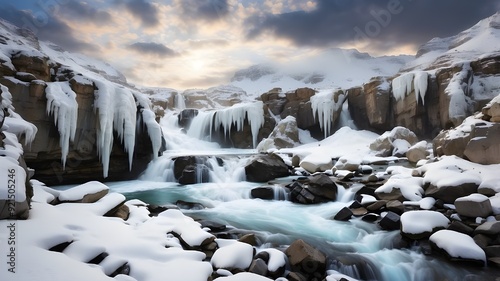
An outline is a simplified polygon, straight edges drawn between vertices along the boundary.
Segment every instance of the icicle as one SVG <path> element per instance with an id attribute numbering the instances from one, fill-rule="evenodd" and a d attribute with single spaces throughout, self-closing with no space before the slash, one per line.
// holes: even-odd
<path id="1" fill-rule="evenodd" d="M 413 84 L 415 90 L 415 94 L 417 102 L 418 104 L 419 97 L 420 97 L 422 101 L 422 105 L 426 104 L 425 103 L 425 96 L 427 91 L 428 83 L 428 73 L 424 71 L 420 71 L 415 73 Z"/>
<path id="2" fill-rule="evenodd" d="M 392 89 L 393 95 L 396 100 L 397 101 L 405 98 L 405 96 L 411 92 L 412 88 L 412 84 L 415 74 L 413 73 L 405 73 L 393 79 L 392 84 Z"/>
<path id="3" fill-rule="evenodd" d="M 135 129 L 137 108 L 133 93 L 132 91 L 121 86 L 112 83 L 95 80 L 94 82 L 98 89 L 95 95 L 94 109 L 98 117 L 99 122 L 97 129 L 97 143 L 98 151 L 103 167 L 103 176 L 108 177 L 110 156 L 113 143 L 113 131 L 116 131 L 122 142 L 125 150 L 128 154 L 129 164 L 131 170 L 134 149 L 135 145 Z"/>
<path id="4" fill-rule="evenodd" d="M 338 101 L 335 103 L 334 96 L 335 91 L 331 90 L 327 90 L 319 92 L 310 98 L 313 115 L 315 121 L 317 116 L 320 127 L 324 133 L 324 138 L 330 136 L 333 124 L 333 120 L 334 116 L 341 108 L 345 100 L 346 96 L 342 94 L 338 96 Z"/>
<path id="5" fill-rule="evenodd" d="M 224 136 L 230 136 L 232 125 L 236 126 L 237 131 L 243 130 L 245 119 L 247 119 L 251 129 L 252 135 L 253 147 L 255 148 L 257 144 L 257 139 L 259 130 L 264 123 L 264 118 L 263 103 L 259 101 L 254 103 L 247 103 L 237 104 L 231 107 L 209 112 L 201 112 L 194 118 L 188 131 L 188 135 L 202 139 L 205 137 L 204 134 L 208 129 L 210 140 L 212 130 L 217 131 L 222 125 Z"/>
<path id="6" fill-rule="evenodd" d="M 144 124 L 146 125 L 148 134 L 150 138 L 152 145 L 154 159 L 158 158 L 158 151 L 160 150 L 162 141 L 162 133 L 160 125 L 156 122 L 155 118 L 155 114 L 149 109 L 142 109 L 141 111 L 143 119 Z"/>
<path id="7" fill-rule="evenodd" d="M 53 115 L 55 124 L 57 126 L 60 137 L 61 157 L 63 167 L 65 167 L 67 157 L 69 150 L 69 141 L 74 141 L 77 123 L 78 105 L 76 101 L 76 93 L 72 91 L 72 90 L 67 82 L 55 82 L 51 83 L 47 83 L 46 93 L 47 105 L 46 110 L 48 115 Z"/>

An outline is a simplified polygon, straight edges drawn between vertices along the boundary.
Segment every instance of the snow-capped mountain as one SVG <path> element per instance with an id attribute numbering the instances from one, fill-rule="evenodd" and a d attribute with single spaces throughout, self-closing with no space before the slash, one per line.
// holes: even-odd
<path id="1" fill-rule="evenodd" d="M 371 77 L 380 76 L 390 76 L 396 74 L 402 66 L 414 59 L 414 57 L 406 55 L 373 57 L 366 53 L 362 53 L 353 49 L 346 49 L 332 48 L 298 60 L 291 60 L 284 63 L 274 63 L 255 65 L 243 70 L 237 71 L 231 80 L 231 85 L 239 87 L 246 91 L 250 95 L 259 95 L 272 89 L 278 87 L 283 89 L 284 92 L 302 87 L 308 87 L 317 89 L 336 88 L 348 88 L 362 84 L 368 81 Z"/>
<path id="2" fill-rule="evenodd" d="M 445 38 L 435 38 L 422 45 L 417 52 L 415 60 L 408 62 L 401 70 L 401 72 L 415 70 L 415 69 L 426 70 L 449 66 L 466 61 L 471 61 L 500 55 L 500 11 L 493 15 L 480 21 L 475 25 L 468 29 L 461 32 L 457 35 Z"/>

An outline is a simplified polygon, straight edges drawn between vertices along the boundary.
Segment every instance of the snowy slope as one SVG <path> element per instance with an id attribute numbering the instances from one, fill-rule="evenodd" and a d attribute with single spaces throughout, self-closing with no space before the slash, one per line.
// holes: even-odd
<path id="1" fill-rule="evenodd" d="M 443 38 L 435 38 L 420 47 L 415 60 L 408 62 L 401 70 L 402 72 L 417 69 L 433 69 L 446 66 L 450 66 L 462 62 L 500 55 L 500 11 L 491 16 L 482 20 L 470 28 L 454 36 Z"/>
<path id="2" fill-rule="evenodd" d="M 277 87 L 282 88 L 284 92 L 302 87 L 308 87 L 318 89 L 348 88 L 361 85 L 367 81 L 372 77 L 379 76 L 390 76 L 396 74 L 402 66 L 412 60 L 413 56 L 402 55 L 400 56 L 391 56 L 373 57 L 366 53 L 361 53 L 356 50 L 333 48 L 299 60 L 292 60 L 279 64 L 265 64 L 252 66 L 246 69 L 236 72 L 230 84 L 241 88 L 247 92 L 250 96 L 257 96 L 270 90 Z"/>

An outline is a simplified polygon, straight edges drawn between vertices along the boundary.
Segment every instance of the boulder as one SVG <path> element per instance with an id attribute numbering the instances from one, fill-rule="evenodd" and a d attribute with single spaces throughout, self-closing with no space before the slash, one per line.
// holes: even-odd
<path id="1" fill-rule="evenodd" d="M 475 218 L 476 217 L 481 217 L 485 218 L 492 213 L 492 208 L 491 203 L 488 197 L 481 194 L 476 193 L 463 197 L 457 198 L 454 203 L 457 213 L 462 216 L 471 217 Z"/>
<path id="2" fill-rule="evenodd" d="M 282 158 L 275 154 L 269 154 L 267 155 L 260 155 L 253 157 L 249 164 L 248 163 L 245 167 L 246 180 L 253 182 L 266 182 L 273 179 L 290 175 L 289 169 L 284 162 Z"/>
<path id="3" fill-rule="evenodd" d="M 330 156 L 326 155 L 311 154 L 306 156 L 300 161 L 299 165 L 305 170 L 310 173 L 320 172 L 324 172 L 333 168 L 333 162 Z"/>
<path id="4" fill-rule="evenodd" d="M 500 234 L 500 221 L 488 221 L 483 223 L 476 228 L 474 232 L 476 234 L 482 234 L 490 236 L 495 236 Z"/>
<path id="5" fill-rule="evenodd" d="M 257 187 L 252 189 L 250 194 L 252 198 L 257 198 L 267 200 L 273 200 L 275 192 L 274 193 L 274 188 L 270 186 L 265 186 L 261 187 Z"/>
<path id="6" fill-rule="evenodd" d="M 409 162 L 416 163 L 421 160 L 426 159 L 430 154 L 428 150 L 427 149 L 427 142 L 425 141 L 420 141 L 414 145 L 409 148 L 406 153 L 406 157 L 407 157 Z"/>
<path id="7" fill-rule="evenodd" d="M 185 109 L 181 111 L 178 116 L 178 123 L 179 127 L 188 130 L 192 120 L 197 116 L 199 111 L 196 109 Z"/>
<path id="8" fill-rule="evenodd" d="M 275 149 L 290 148 L 294 147 L 300 143 L 298 129 L 296 120 L 293 116 L 289 116 L 279 122 L 271 133 L 267 138 L 260 142 L 256 149 L 260 152 L 266 152 L 271 149 Z"/>
<path id="9" fill-rule="evenodd" d="M 380 220 L 379 224 L 382 229 L 391 231 L 392 230 L 396 230 L 400 229 L 400 215 L 397 214 L 393 212 L 389 211 L 389 213 L 388 211 L 384 217 Z"/>
<path id="10" fill-rule="evenodd" d="M 59 192 L 58 198 L 59 202 L 64 203 L 70 202 L 73 203 L 92 203 L 96 202 L 108 194 L 109 188 L 105 185 L 99 182 L 93 181 L 80 185 L 79 185 L 70 189 Z"/>
<path id="11" fill-rule="evenodd" d="M 324 197 L 330 201 L 335 201 L 337 197 L 337 186 L 330 178 L 330 177 L 322 173 L 309 177 L 308 187 L 310 191 L 314 194 L 318 196 Z"/>
<path id="12" fill-rule="evenodd" d="M 370 145 L 370 149 L 377 152 L 377 156 L 388 157 L 386 156 L 391 156 L 395 147 L 393 143 L 396 140 L 404 140 L 410 144 L 410 146 L 416 144 L 418 140 L 417 136 L 413 132 L 406 128 L 398 126 L 394 128 L 389 132 L 383 134 L 373 142 Z"/>
<path id="13" fill-rule="evenodd" d="M 440 212 L 424 210 L 419 210 L 417 211 L 410 211 L 406 212 L 401 215 L 401 234 L 406 237 L 413 240 L 417 240 L 430 237 L 429 236 L 433 233 L 441 229 L 447 228 L 450 222 L 448 218 L 441 213 Z"/>
<path id="14" fill-rule="evenodd" d="M 345 207 L 344 207 L 335 215 L 333 219 L 335 220 L 342 221 L 346 221 L 350 220 L 353 215 L 353 213 L 349 208 Z"/>
<path id="15" fill-rule="evenodd" d="M 470 135 L 471 139 L 467 144 L 463 152 L 464 156 L 471 161 L 477 163 L 486 165 L 491 164 L 500 164 L 500 123 L 480 123 L 473 125 L 472 130 Z"/>
<path id="16" fill-rule="evenodd" d="M 486 106 L 482 108 L 482 112 L 484 115 L 484 119 L 491 122 L 500 122 L 500 95 L 499 95 L 489 102 Z"/>
<path id="17" fill-rule="evenodd" d="M 437 186 L 431 183 L 424 193 L 426 197 L 429 196 L 434 198 L 443 200 L 446 203 L 453 204 L 457 198 L 467 196 L 477 192 L 478 188 L 477 182 L 473 179 L 469 182 L 465 181 L 456 185 L 449 185 Z"/>
<path id="18" fill-rule="evenodd" d="M 210 170 L 205 164 L 201 164 L 197 163 L 193 165 L 188 165 L 183 169 L 181 174 L 179 178 L 178 179 L 179 184 L 185 185 L 192 184 L 201 183 L 205 183 L 210 182 L 210 175 L 209 177 Z"/>
<path id="19" fill-rule="evenodd" d="M 482 266 L 486 266 L 486 255 L 483 249 L 478 246 L 470 236 L 462 233 L 449 230 L 440 230 L 430 236 L 429 239 L 432 247 L 444 252 L 450 260 L 460 262 L 465 262 L 468 264 L 472 264 Z"/>
<path id="20" fill-rule="evenodd" d="M 50 73 L 50 69 L 48 63 L 49 59 L 48 57 L 34 56 L 30 56 L 24 53 L 20 53 L 15 55 L 11 58 L 12 65 L 13 64 L 17 71 L 27 73 L 34 75 L 38 79 L 45 81 L 50 81 L 51 77 Z"/>
<path id="21" fill-rule="evenodd" d="M 309 276 L 319 273 L 323 278 L 325 273 L 326 265 L 326 257 L 324 253 L 308 244 L 300 239 L 295 241 L 286 249 L 285 253 L 288 257 L 291 268 L 291 270 Z"/>

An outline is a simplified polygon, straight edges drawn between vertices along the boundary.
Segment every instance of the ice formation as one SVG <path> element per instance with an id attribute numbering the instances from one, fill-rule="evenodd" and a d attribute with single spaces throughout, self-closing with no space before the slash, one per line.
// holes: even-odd
<path id="1" fill-rule="evenodd" d="M 336 113 L 341 109 L 346 97 L 345 95 L 341 94 L 335 97 L 335 92 L 331 90 L 325 90 L 315 94 L 315 95 L 310 98 L 313 113 L 313 117 L 316 121 L 316 115 L 320 126 L 324 133 L 324 137 L 326 138 L 330 135 L 334 120 L 333 119 Z M 337 101 L 334 101 L 336 97 Z"/>
<path id="2" fill-rule="evenodd" d="M 160 125 L 156 122 L 155 115 L 150 109 L 142 109 L 141 111 L 144 124 L 146 125 L 148 134 L 152 143 L 153 155 L 155 159 L 158 157 L 158 151 L 160 150 L 162 142 L 162 131 Z"/>
<path id="3" fill-rule="evenodd" d="M 67 82 L 54 82 L 52 83 L 47 83 L 46 93 L 47 105 L 47 114 L 53 116 L 55 125 L 56 125 L 60 136 L 61 160 L 64 168 L 66 163 L 66 159 L 69 151 L 69 143 L 74 140 L 76 132 L 78 111 L 78 104 L 76 100 L 76 93 L 72 90 Z"/>
<path id="4" fill-rule="evenodd" d="M 392 81 L 393 95 L 396 101 L 401 100 L 414 89 L 417 102 L 421 99 L 423 105 L 425 102 L 425 95 L 427 90 L 428 84 L 428 73 L 424 71 L 418 71 L 416 72 L 411 72 L 403 74 L 397 77 Z"/>
<path id="5" fill-rule="evenodd" d="M 24 120 L 19 114 L 15 112 L 15 109 L 12 104 L 12 96 L 7 87 L 0 84 L 1 97 L 1 101 L 0 109 L 5 110 L 8 114 L 8 116 L 4 116 L 4 120 L 3 129 L 9 132 L 13 133 L 20 139 L 24 134 L 25 141 L 25 145 L 28 145 L 32 143 L 35 137 L 38 130 L 36 126 Z"/>
<path id="6" fill-rule="evenodd" d="M 236 131 L 242 131 L 245 120 L 247 120 L 251 128 L 253 147 L 256 147 L 258 134 L 259 130 L 264 123 L 264 116 L 263 103 L 259 101 L 252 103 L 242 103 L 234 105 L 234 106 L 218 110 L 207 112 L 200 112 L 193 120 L 188 132 L 189 135 L 203 139 L 205 131 L 208 129 L 211 139 L 211 134 L 212 130 L 218 131 L 221 125 L 227 137 L 231 132 L 232 125 L 236 126 Z"/>
<path id="7" fill-rule="evenodd" d="M 128 153 L 129 163 L 129 168 L 131 168 L 135 143 L 136 121 L 137 106 L 133 95 L 130 90 L 111 83 L 98 80 L 93 80 L 99 90 L 96 91 L 94 109 L 98 115 L 97 138 L 97 142 L 98 152 L 103 165 L 103 176 L 108 177 L 110 156 L 113 143 L 113 131 L 115 130 L 124 146 L 125 151 Z"/>
<path id="8" fill-rule="evenodd" d="M 464 118 L 469 115 L 469 98 L 467 97 L 468 87 L 471 84 L 470 81 L 464 82 L 467 78 L 471 70 L 470 64 L 464 64 L 462 70 L 454 74 L 444 92 L 450 97 L 449 110 L 449 114 L 450 118 L 458 119 L 459 118 Z"/>

